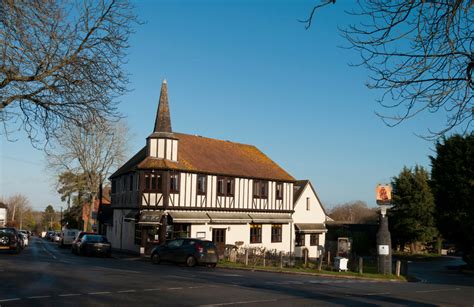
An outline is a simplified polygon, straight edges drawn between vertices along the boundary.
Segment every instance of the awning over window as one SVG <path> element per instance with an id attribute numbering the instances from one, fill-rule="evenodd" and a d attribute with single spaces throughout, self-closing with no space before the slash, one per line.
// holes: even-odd
<path id="1" fill-rule="evenodd" d="M 163 211 L 141 211 L 139 222 L 140 225 L 152 225 L 150 226 L 157 225 L 161 225 L 161 218 L 164 213 Z"/>
<path id="2" fill-rule="evenodd" d="M 325 224 L 321 223 L 297 223 L 299 224 L 295 224 L 296 229 L 298 232 L 305 233 L 323 233 L 327 232 L 327 230 L 325 226 Z"/>
<path id="3" fill-rule="evenodd" d="M 207 214 L 210 218 L 211 219 L 211 223 L 216 224 L 246 224 L 251 222 L 251 219 L 248 214 L 244 213 L 234 212 L 208 212 Z"/>
<path id="4" fill-rule="evenodd" d="M 292 221 L 291 214 L 289 213 L 250 213 L 249 215 L 251 218 L 253 223 L 278 224 L 290 223 Z"/>
<path id="5" fill-rule="evenodd" d="M 138 220 L 139 216 L 139 212 L 133 210 L 128 213 L 123 217 L 123 221 L 128 222 L 133 222 Z"/>
<path id="6" fill-rule="evenodd" d="M 187 223 L 200 224 L 204 224 L 210 222 L 210 219 L 208 215 L 204 212 L 182 211 L 169 211 L 168 214 L 172 217 L 173 221 L 173 223 Z"/>

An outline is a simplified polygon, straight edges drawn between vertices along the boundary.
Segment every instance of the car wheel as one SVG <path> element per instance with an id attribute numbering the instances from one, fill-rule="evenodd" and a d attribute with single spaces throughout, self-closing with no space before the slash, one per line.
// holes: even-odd
<path id="1" fill-rule="evenodd" d="M 160 258 L 159 254 L 158 253 L 154 253 L 153 255 L 152 253 L 151 259 L 153 264 L 159 264 L 161 259 Z"/>
<path id="2" fill-rule="evenodd" d="M 188 256 L 186 260 L 186 265 L 189 267 L 194 267 L 196 264 L 196 260 L 194 256 Z"/>
<path id="3" fill-rule="evenodd" d="M 207 267 L 211 268 L 215 268 L 217 264 L 218 263 L 209 263 L 211 264 L 207 264 Z"/>

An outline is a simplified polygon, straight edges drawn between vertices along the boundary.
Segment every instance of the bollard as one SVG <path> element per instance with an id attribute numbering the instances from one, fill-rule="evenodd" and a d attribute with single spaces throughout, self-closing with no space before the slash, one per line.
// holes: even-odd
<path id="1" fill-rule="evenodd" d="M 280 253 L 280 266 L 281 270 L 283 267 L 283 255 L 281 251 Z"/>
<path id="2" fill-rule="evenodd" d="M 308 266 L 308 250 L 306 249 L 303 250 L 304 254 L 304 265 L 306 269 Z"/>
<path id="3" fill-rule="evenodd" d="M 265 257 L 266 253 L 264 248 L 263 255 L 263 267 L 267 266 L 266 265 L 266 258 Z"/>
<path id="4" fill-rule="evenodd" d="M 327 263 L 328 267 L 331 267 L 331 263 L 330 256 L 330 254 L 331 256 L 330 251 L 328 251 L 327 256 Z"/>
<path id="5" fill-rule="evenodd" d="M 402 261 L 398 260 L 396 262 L 396 276 L 399 277 L 400 275 L 401 266 L 401 262 Z"/>
<path id="6" fill-rule="evenodd" d="M 322 269 L 323 256 L 322 258 L 323 255 L 320 255 L 319 260 L 318 267 L 318 271 L 321 271 Z"/>
<path id="7" fill-rule="evenodd" d="M 248 266 L 248 260 L 249 256 L 248 253 L 248 249 L 246 249 L 245 252 L 245 266 Z"/>
<path id="8" fill-rule="evenodd" d="M 363 274 L 363 258 L 361 257 L 359 257 L 359 274 Z"/>

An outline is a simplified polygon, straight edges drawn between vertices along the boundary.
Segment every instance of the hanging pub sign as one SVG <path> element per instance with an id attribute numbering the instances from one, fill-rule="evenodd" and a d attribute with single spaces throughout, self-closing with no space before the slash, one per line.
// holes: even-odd
<path id="1" fill-rule="evenodd" d="M 376 203 L 379 205 L 388 205 L 391 203 L 392 195 L 391 196 L 392 191 L 392 187 L 389 185 L 385 184 L 383 185 L 379 184 L 376 188 Z"/>

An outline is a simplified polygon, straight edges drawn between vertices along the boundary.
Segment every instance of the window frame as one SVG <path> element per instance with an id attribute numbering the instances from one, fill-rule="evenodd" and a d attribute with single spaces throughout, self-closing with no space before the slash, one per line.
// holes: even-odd
<path id="1" fill-rule="evenodd" d="M 261 244 L 262 242 L 262 228 L 263 228 L 262 224 L 250 224 L 250 235 L 249 240 L 250 244 Z"/>
<path id="2" fill-rule="evenodd" d="M 269 195 L 269 181 L 267 180 L 253 180 L 253 197 L 256 198 L 264 199 L 268 199 Z"/>
<path id="3" fill-rule="evenodd" d="M 199 174 L 197 175 L 196 186 L 196 191 L 197 195 L 206 195 L 207 187 L 207 175 Z M 202 182 L 203 188 L 202 192 L 199 188 L 200 183 L 200 179 L 203 179 L 203 184 Z"/>
<path id="4" fill-rule="evenodd" d="M 271 242 L 274 243 L 281 243 L 282 241 L 282 236 L 283 230 L 282 232 L 283 225 L 281 224 L 272 224 L 271 227 Z"/>
<path id="5" fill-rule="evenodd" d="M 163 172 L 144 172 L 144 175 L 143 173 L 144 178 L 143 183 L 144 183 L 143 192 L 150 193 L 163 193 Z"/>
<path id="6" fill-rule="evenodd" d="M 296 231 L 295 238 L 295 246 L 297 247 L 306 246 L 305 243 L 305 233 L 297 232 Z"/>
<path id="7" fill-rule="evenodd" d="M 315 234 L 310 234 L 310 246 L 319 246 L 319 234 L 317 233 L 313 233 Z"/>
<path id="8" fill-rule="evenodd" d="M 219 176 L 217 177 L 216 186 L 216 195 L 219 196 L 230 197 L 234 197 L 235 193 L 235 179 L 234 177 L 224 176 Z M 222 183 L 221 187 L 223 191 L 220 191 L 219 187 L 220 183 Z M 228 185 L 230 182 L 231 187 L 229 192 Z"/>
<path id="9" fill-rule="evenodd" d="M 280 200 L 284 199 L 283 198 L 283 187 L 284 187 L 282 182 L 276 182 L 275 189 L 275 199 Z M 282 195 L 279 195 L 278 191 L 280 191 L 280 194 Z M 279 188 L 280 186 L 280 190 Z"/>
<path id="10" fill-rule="evenodd" d="M 180 185 L 180 173 L 178 172 L 170 172 L 169 175 L 169 188 L 170 194 L 179 194 L 180 190 L 179 183 Z M 175 186 L 173 186 L 173 182 L 175 182 Z M 176 180 L 173 180 L 174 179 Z"/>

